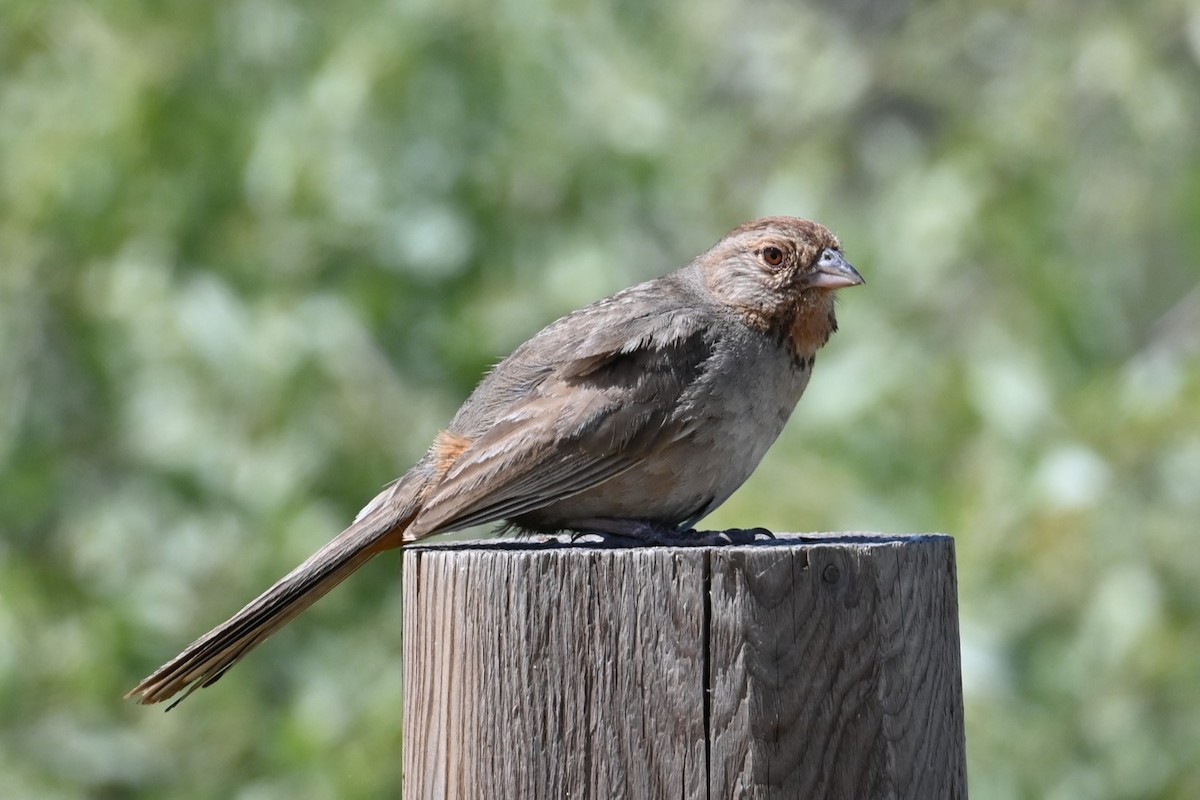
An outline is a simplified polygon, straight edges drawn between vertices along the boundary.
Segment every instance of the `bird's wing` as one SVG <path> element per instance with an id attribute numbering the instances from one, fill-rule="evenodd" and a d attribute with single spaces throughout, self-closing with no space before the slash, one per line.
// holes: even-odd
<path id="1" fill-rule="evenodd" d="M 666 444 L 691 434 L 690 426 L 678 412 L 689 389 L 702 373 L 712 351 L 711 335 L 692 308 L 640 315 L 605 314 L 590 307 L 546 329 L 505 361 L 485 380 L 455 422 L 465 432 L 470 443 L 457 455 L 425 498 L 423 509 L 410 530 L 419 535 L 512 518 L 583 491 L 625 471 Z M 605 302 L 621 302 L 622 294 Z"/>

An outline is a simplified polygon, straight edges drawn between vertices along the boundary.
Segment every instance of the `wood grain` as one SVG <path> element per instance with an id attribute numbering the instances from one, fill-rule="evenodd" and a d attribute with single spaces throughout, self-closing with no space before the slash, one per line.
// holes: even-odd
<path id="1" fill-rule="evenodd" d="M 411 798 L 958 798 L 966 795 L 953 543 L 949 537 L 789 536 L 752 545 L 684 548 L 622 548 L 503 540 L 412 548 L 405 555 L 405 796 Z"/>
<path id="2" fill-rule="evenodd" d="M 950 537 L 842 538 L 789 547 L 728 548 L 713 553 L 711 567 L 710 683 L 712 687 L 710 796 L 716 797 L 777 798 L 965 798 L 965 764 L 953 541 Z"/>

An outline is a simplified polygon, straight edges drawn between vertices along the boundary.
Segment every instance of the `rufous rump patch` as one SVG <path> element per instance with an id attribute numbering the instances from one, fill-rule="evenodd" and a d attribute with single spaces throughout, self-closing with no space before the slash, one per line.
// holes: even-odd
<path id="1" fill-rule="evenodd" d="M 448 431 L 441 431 L 435 439 L 432 449 L 434 455 L 437 478 L 440 480 L 461 455 L 473 444 L 473 440 L 467 437 L 452 433 Z"/>
<path id="2" fill-rule="evenodd" d="M 429 452 L 433 460 L 433 474 L 424 482 L 418 493 L 416 509 L 403 528 L 399 530 L 401 535 L 400 544 L 421 538 L 428 531 L 412 531 L 411 524 L 425 509 L 429 498 L 456 462 L 475 442 L 470 438 L 444 430 L 435 437 Z"/>

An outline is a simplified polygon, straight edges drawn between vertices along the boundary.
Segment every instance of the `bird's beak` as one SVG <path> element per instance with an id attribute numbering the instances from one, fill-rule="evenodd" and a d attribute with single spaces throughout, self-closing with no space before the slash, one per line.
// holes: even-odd
<path id="1" fill-rule="evenodd" d="M 865 280 L 858 272 L 844 257 L 839 251 L 827 247 L 822 253 L 818 261 L 816 271 L 808 274 L 804 280 L 805 288 L 816 288 L 835 289 L 864 284 Z"/>

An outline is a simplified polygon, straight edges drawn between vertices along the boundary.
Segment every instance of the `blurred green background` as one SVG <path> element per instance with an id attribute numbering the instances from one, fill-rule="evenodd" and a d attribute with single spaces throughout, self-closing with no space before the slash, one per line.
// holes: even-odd
<path id="1" fill-rule="evenodd" d="M 1200 798 L 1200 9 L 1193 2 L 753 2 L 312 2 L 168 3 L 1 0 L 0 34 L 0 795 L 16 798 L 374 798 L 398 794 L 401 711 L 399 558 L 381 558 L 221 681 L 168 715 L 120 700 L 136 680 L 302 560 L 417 457 L 488 366 L 557 315 L 683 263 L 741 221 L 768 213 L 816 217 L 837 231 L 869 285 L 844 294 L 836 335 L 796 416 L 753 479 L 708 523 L 793 530 L 947 531 L 958 538 L 970 785 L 973 798 Z"/>

